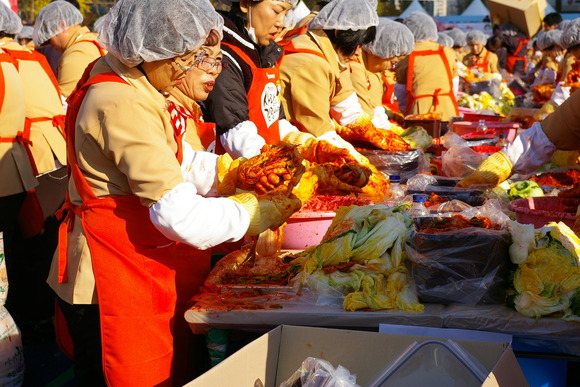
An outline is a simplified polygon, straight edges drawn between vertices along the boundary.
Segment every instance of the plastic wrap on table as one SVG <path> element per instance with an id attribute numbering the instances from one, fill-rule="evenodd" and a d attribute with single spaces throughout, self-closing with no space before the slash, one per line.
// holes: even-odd
<path id="1" fill-rule="evenodd" d="M 469 85 L 469 94 L 480 94 L 481 92 L 485 92 L 489 93 L 492 97 L 497 98 L 502 98 L 502 93 L 500 89 L 501 80 L 497 79 L 486 79 L 486 80 L 471 82 Z"/>
<path id="2" fill-rule="evenodd" d="M 330 362 L 322 359 L 312 357 L 308 357 L 303 362 L 298 370 L 287 380 L 281 383 L 279 387 L 360 387 L 356 382 L 356 375 L 351 374 L 347 369 L 340 365 L 335 369 Z"/>
<path id="3" fill-rule="evenodd" d="M 493 304 L 504 303 L 508 277 L 511 265 L 509 258 L 509 247 L 512 238 L 507 230 L 493 230 L 474 227 L 432 234 L 420 232 L 414 227 L 411 231 L 407 240 L 406 248 L 409 270 L 415 281 L 420 301 L 430 303 Z M 416 218 L 416 225 L 420 226 L 424 222 L 433 218 Z"/>
<path id="4" fill-rule="evenodd" d="M 580 356 L 580 323 L 571 321 L 566 321 L 557 317 L 549 317 L 533 318 L 522 315 L 516 311 L 504 305 L 479 305 L 475 306 L 455 304 L 447 307 L 442 314 L 445 328 L 464 329 L 473 329 L 505 333 L 513 335 L 518 341 L 538 348 L 540 352 L 552 352 L 569 354 Z"/>
<path id="5" fill-rule="evenodd" d="M 444 144 L 447 149 L 447 151 L 442 154 L 442 169 L 446 176 L 453 177 L 463 177 L 473 172 L 478 167 L 480 163 L 488 157 L 488 155 L 479 153 L 470 148 L 470 143 L 454 133 L 447 133 L 444 138 Z"/>
<path id="6" fill-rule="evenodd" d="M 392 174 L 399 174 L 401 177 L 401 182 L 404 183 L 411 177 L 418 173 L 422 162 L 421 159 L 425 157 L 422 149 L 418 148 L 407 151 L 395 152 L 390 152 L 382 150 L 367 150 L 361 151 L 361 154 L 368 158 L 371 163 L 381 172 L 387 177 Z"/>

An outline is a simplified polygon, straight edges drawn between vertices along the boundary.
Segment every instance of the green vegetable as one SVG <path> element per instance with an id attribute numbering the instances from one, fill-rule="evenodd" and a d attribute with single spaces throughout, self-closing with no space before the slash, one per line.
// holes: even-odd
<path id="1" fill-rule="evenodd" d="M 573 315 L 580 316 L 580 289 L 578 289 L 571 298 L 570 301 L 570 309 Z"/>
<path id="2" fill-rule="evenodd" d="M 425 129 L 420 126 L 413 126 L 408 128 L 400 135 L 404 141 L 408 143 L 412 148 L 420 148 L 425 149 L 432 145 L 432 138 Z"/>
<path id="3" fill-rule="evenodd" d="M 522 198 L 531 197 L 541 197 L 545 195 L 542 189 L 535 181 L 528 180 L 516 182 L 511 184 L 508 191 L 508 195 L 511 200 Z"/>

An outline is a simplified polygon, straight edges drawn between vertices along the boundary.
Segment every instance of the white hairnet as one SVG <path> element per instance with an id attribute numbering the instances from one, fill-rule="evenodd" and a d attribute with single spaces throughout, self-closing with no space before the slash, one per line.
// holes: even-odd
<path id="1" fill-rule="evenodd" d="M 230 5 L 233 3 L 237 3 L 240 1 L 238 0 L 215 0 L 215 3 L 220 4 L 226 5 Z M 299 0 L 277 0 L 280 1 L 286 2 L 290 3 L 293 6 L 297 4 Z M 251 0 L 255 2 L 263 1 L 264 0 Z"/>
<path id="2" fill-rule="evenodd" d="M 365 30 L 373 26 L 377 26 L 379 20 L 376 9 L 377 7 L 377 0 L 335 0 L 328 3 L 309 24 L 309 29 L 338 30 Z"/>
<path id="3" fill-rule="evenodd" d="M 560 43 L 563 48 L 567 49 L 576 45 L 580 44 L 580 18 L 576 18 L 568 23 L 563 30 L 561 37 Z"/>
<path id="4" fill-rule="evenodd" d="M 65 1 L 55 1 L 50 3 L 40 10 L 34 26 L 33 39 L 35 45 L 38 46 L 43 44 L 53 37 L 64 31 L 70 27 L 76 25 L 80 25 L 83 21 L 83 17 L 79 10 L 73 5 Z"/>
<path id="5" fill-rule="evenodd" d="M 0 31 L 11 35 L 15 35 L 19 33 L 23 26 L 20 17 L 9 7 L 2 2 L 0 2 Z"/>
<path id="6" fill-rule="evenodd" d="M 414 36 L 416 42 L 431 41 L 437 41 L 438 37 L 437 27 L 435 22 L 432 17 L 422 12 L 411 12 L 404 20 L 404 24 L 411 30 Z"/>
<path id="7" fill-rule="evenodd" d="M 209 0 L 121 0 L 105 14 L 102 28 L 98 40 L 103 44 L 105 48 L 127 66 L 133 67 L 144 61 L 149 62 L 172 58 L 201 47 L 207 38 L 211 30 L 217 30 L 222 37 L 223 19 L 215 10 Z"/>
<path id="8" fill-rule="evenodd" d="M 467 45 L 466 34 L 465 32 L 460 29 L 455 27 L 455 28 L 450 29 L 443 32 L 450 36 L 453 40 L 453 46 L 456 47 L 463 47 Z"/>
<path id="9" fill-rule="evenodd" d="M 374 40 L 363 47 L 365 51 L 370 52 L 376 56 L 385 59 L 393 58 L 399 56 L 404 56 L 410 54 L 413 50 L 415 45 L 413 33 L 405 26 L 401 23 L 386 19 L 380 19 L 377 29 L 376 36 Z"/>
<path id="10" fill-rule="evenodd" d="M 448 35 L 442 32 L 438 32 L 438 38 L 436 42 L 440 45 L 446 47 L 452 48 L 453 46 L 453 39 Z"/>
<path id="11" fill-rule="evenodd" d="M 16 39 L 32 39 L 33 29 L 33 27 L 31 26 L 23 26 L 21 30 L 16 37 Z"/>
<path id="12" fill-rule="evenodd" d="M 473 31 L 469 31 L 466 35 L 466 40 L 467 44 L 474 42 L 483 44 L 484 45 L 486 44 L 488 39 L 488 35 L 481 31 L 477 30 L 471 30 Z"/>
<path id="13" fill-rule="evenodd" d="M 566 19 L 564 20 L 563 20 L 558 24 L 557 29 L 564 31 L 564 30 L 573 20 Z"/>
<path id="14" fill-rule="evenodd" d="M 92 31 L 98 34 L 101 34 L 104 23 L 104 16 L 100 16 L 93 24 Z"/>
<path id="15" fill-rule="evenodd" d="M 537 39 L 537 46 L 539 50 L 544 50 L 550 47 L 555 45 L 560 46 L 560 42 L 562 33 L 563 32 L 557 29 L 546 31 Z"/>

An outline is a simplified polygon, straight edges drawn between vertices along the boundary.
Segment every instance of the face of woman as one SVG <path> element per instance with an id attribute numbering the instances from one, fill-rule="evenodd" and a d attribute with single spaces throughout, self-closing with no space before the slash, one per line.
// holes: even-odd
<path id="1" fill-rule="evenodd" d="M 469 46 L 472 54 L 477 55 L 479 55 L 482 51 L 485 45 L 479 42 L 472 42 L 468 44 L 470 45 Z"/>
<path id="2" fill-rule="evenodd" d="M 580 59 L 580 45 L 577 45 L 569 49 L 569 51 L 577 60 Z"/>
<path id="3" fill-rule="evenodd" d="M 191 51 L 178 57 L 151 62 L 143 62 L 141 65 L 142 70 L 144 71 L 150 83 L 158 90 L 164 92 L 168 92 L 174 87 L 182 82 L 190 68 L 194 67 L 195 55 L 196 51 Z"/>
<path id="4" fill-rule="evenodd" d="M 223 68 L 222 61 L 223 57 L 221 53 L 220 45 L 209 47 L 204 47 L 195 54 L 197 58 L 195 61 L 196 65 L 189 70 L 181 83 L 177 85 L 177 88 L 190 98 L 196 101 L 201 101 L 205 100 L 213 89 L 217 77 L 221 72 Z"/>
<path id="5" fill-rule="evenodd" d="M 247 14 L 247 21 L 246 28 L 252 28 L 253 26 L 258 46 L 268 46 L 272 40 L 273 42 L 284 26 L 284 19 L 287 13 L 291 9 L 291 4 L 285 1 L 271 0 L 264 0 L 257 2 L 250 0 L 243 0 L 240 4 L 240 9 Z"/>
<path id="6" fill-rule="evenodd" d="M 550 50 L 547 50 L 543 51 L 545 54 L 553 59 L 555 59 L 559 56 L 563 54 L 563 49 L 559 46 L 553 46 L 555 47 Z"/>
<path id="7" fill-rule="evenodd" d="M 367 52 L 367 63 L 368 71 L 374 73 L 379 73 L 391 68 L 392 64 L 391 63 L 391 59 L 387 58 L 387 59 L 382 58 L 375 55 L 370 52 Z"/>

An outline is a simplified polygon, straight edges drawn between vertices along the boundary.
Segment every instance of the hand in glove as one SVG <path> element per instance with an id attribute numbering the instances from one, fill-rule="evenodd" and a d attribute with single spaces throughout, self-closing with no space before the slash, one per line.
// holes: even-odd
<path id="1" fill-rule="evenodd" d="M 457 183 L 458 187 L 468 188 L 473 185 L 482 185 L 495 187 L 496 186 L 508 178 L 512 172 L 512 164 L 506 155 L 501 151 L 492 154 L 480 164 L 474 172 Z"/>
<path id="2" fill-rule="evenodd" d="M 251 193 L 242 193 L 228 198 L 235 201 L 243 206 L 250 216 L 250 224 L 246 235 L 253 236 L 257 235 L 268 229 L 274 230 L 281 226 L 292 214 L 301 208 L 302 202 L 293 193 L 287 194 L 280 191 L 272 191 L 265 194 L 257 196 Z"/>
<path id="3" fill-rule="evenodd" d="M 318 177 L 317 192 L 340 194 L 355 192 L 361 192 L 363 187 L 368 183 L 371 173 L 370 169 L 361 165 L 356 162 L 352 162 L 340 166 L 333 163 L 327 163 L 315 166 L 312 171 L 314 175 Z"/>
<path id="4" fill-rule="evenodd" d="M 313 163 L 321 164 L 331 162 L 339 164 L 350 162 L 356 162 L 356 160 L 350 153 L 348 149 L 338 147 L 327 142 L 329 141 L 312 139 L 302 146 L 299 147 L 302 156 L 307 160 Z"/>

